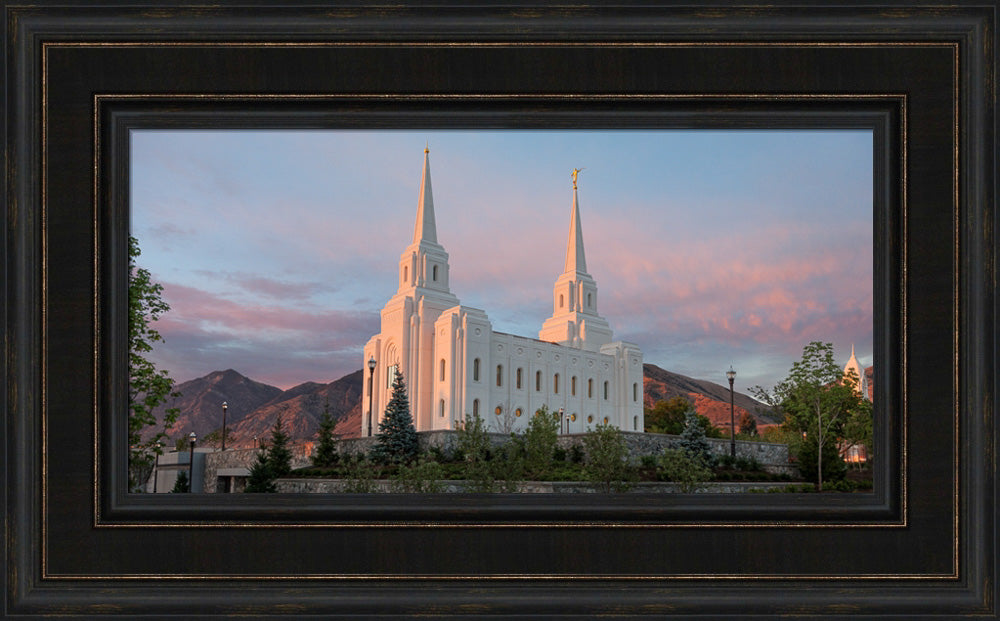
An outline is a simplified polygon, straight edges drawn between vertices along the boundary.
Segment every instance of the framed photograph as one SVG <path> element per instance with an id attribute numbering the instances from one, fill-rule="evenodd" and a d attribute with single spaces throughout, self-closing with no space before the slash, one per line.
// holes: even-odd
<path id="1" fill-rule="evenodd" d="M 995 123 L 996 5 L 941 7 L 900 3 L 890 9 L 816 5 L 759 10 L 727 3 L 703 10 L 670 3 L 641 6 L 393 6 L 164 3 L 154 8 L 119 2 L 94 6 L 42 3 L 5 4 L 7 251 L 4 479 L 7 487 L 4 612 L 9 616 L 240 618 L 571 617 L 682 618 L 991 617 L 996 615 Z M 193 167 L 217 140 L 263 131 L 278 134 L 391 135 L 398 132 L 472 136 L 630 134 L 738 132 L 861 133 L 869 138 L 871 220 L 864 253 L 870 255 L 875 402 L 873 491 L 859 494 L 136 494 L 128 487 L 128 237 L 142 224 L 134 206 L 145 164 L 179 145 L 147 138 L 199 135 L 210 140 L 189 148 Z M 157 205 L 157 225 L 220 230 L 222 213 L 196 183 L 176 194 L 147 183 L 143 200 Z M 818 188 L 799 197 L 800 219 L 846 188 Z M 338 209 L 339 226 L 363 229 L 371 208 L 359 200 L 356 214 Z M 562 185 L 586 187 L 585 163 L 569 162 Z M 805 176 L 825 160 L 807 154 L 786 175 Z M 288 227 L 272 228 L 272 238 L 292 249 L 302 245 Z M 602 228 L 632 217 L 612 208 L 601 217 Z M 196 211 L 168 217 L 185 194 Z M 259 212 L 255 220 L 278 222 L 283 214 Z M 390 268 L 402 248 L 384 246 Z M 743 217 L 766 217 L 759 204 Z M 346 247 L 328 252 L 343 261 Z"/>

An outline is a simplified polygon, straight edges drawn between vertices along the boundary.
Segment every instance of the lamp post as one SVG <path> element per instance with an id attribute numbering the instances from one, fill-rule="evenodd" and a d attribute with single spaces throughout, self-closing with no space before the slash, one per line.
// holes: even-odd
<path id="1" fill-rule="evenodd" d="M 369 396 L 368 427 L 368 437 L 372 436 L 373 401 L 373 374 L 377 363 L 373 356 L 368 360 L 368 367 L 370 372 L 369 377 L 369 384 L 368 388 Z"/>
<path id="2" fill-rule="evenodd" d="M 223 415 L 222 420 L 222 429 L 221 450 L 225 452 L 226 436 L 226 424 L 227 402 L 224 401 L 222 404 Z"/>
<path id="3" fill-rule="evenodd" d="M 157 450 L 154 456 L 153 479 L 153 487 L 152 492 L 154 495 L 157 491 L 157 470 L 159 457 L 162 450 L 162 442 L 156 442 Z"/>
<path id="4" fill-rule="evenodd" d="M 189 488 L 189 493 L 193 492 L 193 458 L 197 437 L 196 433 L 192 431 L 189 435 L 189 482 L 188 480 Z"/>
<path id="5" fill-rule="evenodd" d="M 734 405 L 734 393 L 733 389 L 736 373 L 731 366 L 729 370 L 725 373 L 729 381 L 730 391 L 731 428 L 731 457 L 735 459 L 736 455 L 735 430 Z"/>
<path id="6" fill-rule="evenodd" d="M 560 435 L 564 434 L 564 423 L 565 415 L 564 408 L 560 407 L 559 411 L 560 427 Z"/>

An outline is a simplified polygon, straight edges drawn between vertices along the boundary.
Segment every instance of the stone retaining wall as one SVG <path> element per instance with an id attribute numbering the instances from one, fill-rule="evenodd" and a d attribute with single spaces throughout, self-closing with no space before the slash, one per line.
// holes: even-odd
<path id="1" fill-rule="evenodd" d="M 249 470 L 256 458 L 259 449 L 229 449 L 206 454 L 203 484 L 203 491 L 207 493 L 214 493 L 218 491 L 219 471 L 227 469 L 244 469 Z M 304 445 L 292 445 L 288 447 L 292 454 L 291 464 L 292 470 L 310 465 L 309 457 L 312 449 L 311 443 Z M 245 477 L 233 476 L 230 490 L 234 492 L 241 492 L 245 484 Z"/>
<path id="2" fill-rule="evenodd" d="M 736 444 L 737 456 L 756 459 L 767 473 L 798 475 L 797 467 L 789 462 L 788 445 L 738 440 Z M 218 489 L 220 470 L 238 468 L 249 469 L 257 455 L 257 449 L 231 449 L 206 454 L 204 484 L 204 492 L 215 493 Z M 636 432 L 622 432 L 636 463 L 642 455 L 659 455 L 665 448 L 678 446 L 679 436 Z M 444 430 L 418 433 L 419 450 L 426 451 L 436 446 L 446 455 L 451 455 L 457 443 L 458 432 Z M 338 440 L 338 451 L 342 454 L 368 453 L 377 441 L 377 436 Z M 314 443 L 290 446 L 293 469 L 309 466 Z M 585 434 L 566 434 L 558 437 L 558 445 L 567 449 L 574 445 L 582 445 Z M 708 438 L 712 451 L 719 455 L 727 455 L 730 451 L 730 440 Z M 509 440 L 510 435 L 491 433 L 489 437 L 494 446 L 500 446 Z M 231 478 L 230 491 L 241 491 L 246 479 L 236 476 Z"/>
<path id="3" fill-rule="evenodd" d="M 339 493 L 344 482 L 340 479 L 296 478 L 286 478 L 275 481 L 279 493 Z M 518 492 L 523 493 L 601 493 L 601 488 L 589 482 L 530 481 L 521 483 Z M 710 482 L 702 484 L 698 491 L 706 493 L 747 493 L 753 490 L 765 491 L 772 488 L 783 488 L 791 484 L 787 482 Z M 659 494 L 682 493 L 679 484 L 667 482 L 641 482 L 635 484 L 627 493 Z M 466 481 L 444 481 L 444 493 L 460 493 L 466 491 Z M 377 492 L 384 493 L 391 492 L 391 481 L 378 480 L 374 482 Z"/>

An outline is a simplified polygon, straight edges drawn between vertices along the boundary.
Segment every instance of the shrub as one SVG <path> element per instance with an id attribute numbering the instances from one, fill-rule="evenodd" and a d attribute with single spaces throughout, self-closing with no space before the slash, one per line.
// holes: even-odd
<path id="1" fill-rule="evenodd" d="M 356 454 L 353 459 L 347 461 L 345 469 L 345 475 L 340 487 L 340 491 L 344 493 L 372 493 L 377 491 L 377 486 L 375 481 L 379 473 L 378 468 L 375 464 L 365 459 L 364 454 Z"/>
<path id="2" fill-rule="evenodd" d="M 587 479 L 599 484 L 605 493 L 625 491 L 630 488 L 637 477 L 636 469 L 629 464 L 630 453 L 623 434 L 617 427 L 605 424 L 599 424 L 594 431 L 589 432 L 582 438 L 588 455 L 583 469 Z"/>
<path id="3" fill-rule="evenodd" d="M 438 462 L 426 459 L 420 459 L 414 464 L 400 468 L 392 483 L 392 491 L 403 493 L 439 493 L 444 491 L 444 486 L 441 481 L 444 477 L 444 470 Z"/>
<path id="4" fill-rule="evenodd" d="M 569 458 L 571 462 L 575 464 L 579 464 L 583 462 L 584 458 L 584 452 L 583 448 L 580 444 L 574 443 L 576 444 L 571 445 L 569 451 Z"/>
<path id="5" fill-rule="evenodd" d="M 526 430 L 522 433 L 524 463 L 528 476 L 543 478 L 552 465 L 553 458 L 557 444 L 559 420 L 550 413 L 546 406 L 542 406 L 530 420 Z"/>
<path id="6" fill-rule="evenodd" d="M 711 471 L 700 458 L 693 456 L 685 450 L 667 448 L 659 458 L 658 476 L 661 480 L 677 482 L 683 492 L 688 493 L 694 492 L 705 482 L 711 479 L 713 475 Z"/>
<path id="7" fill-rule="evenodd" d="M 842 480 L 847 474 L 847 465 L 842 459 L 834 442 L 828 441 L 824 443 L 822 459 L 824 488 L 828 484 Z M 803 479 L 814 483 L 818 483 L 817 456 L 817 442 L 808 440 L 801 444 L 797 457 Z"/>

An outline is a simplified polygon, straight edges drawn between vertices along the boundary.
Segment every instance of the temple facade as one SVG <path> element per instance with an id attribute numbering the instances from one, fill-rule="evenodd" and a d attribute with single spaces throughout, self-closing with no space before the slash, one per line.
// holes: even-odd
<path id="1" fill-rule="evenodd" d="M 364 347 L 365 379 L 362 404 L 362 436 L 375 435 L 389 399 L 395 370 L 399 368 L 407 385 L 411 411 L 417 431 L 454 430 L 470 415 L 478 414 L 492 431 L 515 431 L 526 427 L 528 418 L 543 406 L 561 415 L 561 433 L 579 433 L 605 422 L 626 431 L 643 431 L 643 357 L 638 345 L 614 340 L 610 325 L 598 312 L 598 288 L 587 271 L 576 179 L 577 170 L 573 170 L 573 192 L 565 264 L 553 288 L 553 311 L 535 338 L 495 332 L 485 311 L 462 305 L 449 288 L 449 256 L 437 238 L 428 150 L 425 151 L 413 239 L 399 257 L 397 290 L 381 310 L 381 329 Z"/>

